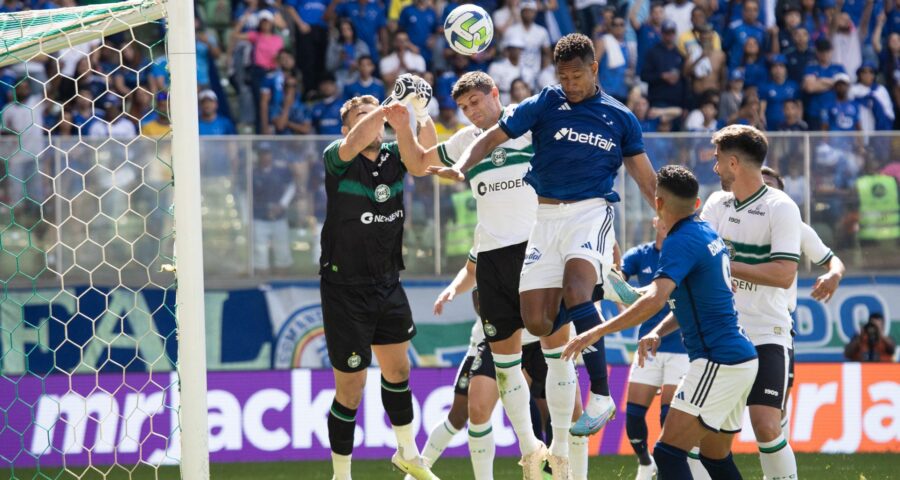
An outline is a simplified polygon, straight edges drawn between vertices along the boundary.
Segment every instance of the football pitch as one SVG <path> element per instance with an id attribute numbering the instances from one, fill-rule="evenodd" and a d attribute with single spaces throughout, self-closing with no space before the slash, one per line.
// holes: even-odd
<path id="1" fill-rule="evenodd" d="M 812 479 L 883 480 L 900 478 L 900 454 L 863 454 L 841 455 L 819 454 L 797 454 L 799 477 Z M 330 462 L 312 462 L 287 462 L 228 464 L 212 464 L 211 469 L 211 480 L 331 480 Z M 59 479 L 156 480 L 176 480 L 180 477 L 176 467 L 162 467 L 157 470 L 146 467 L 140 467 L 129 472 L 120 467 L 73 467 L 68 472 L 50 469 L 40 471 L 19 469 L 12 471 L 10 477 L 17 480 Z M 630 456 L 591 457 L 589 479 L 633 479 L 636 471 L 636 460 Z M 354 478 L 360 480 L 402 480 L 403 474 L 392 469 L 389 459 L 374 461 L 354 461 L 353 466 Z M 440 459 L 434 469 L 435 474 L 445 480 L 467 479 L 472 478 L 471 466 L 467 459 L 455 458 Z M 498 458 L 494 464 L 495 480 L 512 480 L 521 478 L 521 470 L 514 458 Z M 736 461 L 745 479 L 762 479 L 762 473 L 757 455 L 736 455 Z"/>

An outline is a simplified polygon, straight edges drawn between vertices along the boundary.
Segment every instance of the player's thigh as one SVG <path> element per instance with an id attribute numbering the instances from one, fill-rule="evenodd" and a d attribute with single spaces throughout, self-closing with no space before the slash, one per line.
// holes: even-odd
<path id="1" fill-rule="evenodd" d="M 661 405 L 670 405 L 677 389 L 677 385 L 673 384 L 664 384 L 660 390 L 660 401 Z"/>
<path id="2" fill-rule="evenodd" d="M 519 282 L 526 245 L 525 242 L 518 244 L 479 253 L 476 274 L 476 281 L 478 288 L 480 315 L 486 338 L 497 347 L 493 350 L 498 353 L 510 354 L 519 352 L 520 344 L 520 331 L 523 327 L 519 290 Z M 515 337 L 510 343 L 503 341 Z"/>
<path id="3" fill-rule="evenodd" d="M 519 293 L 539 289 L 558 288 L 562 287 L 564 261 L 558 246 L 560 238 L 562 222 L 555 218 L 548 218 L 545 212 L 559 206 L 552 206 L 538 205 L 538 218 L 537 218 L 530 234 L 521 270 L 519 285 Z"/>
<path id="4" fill-rule="evenodd" d="M 333 284 L 323 278 L 320 282 L 320 291 L 324 330 L 329 357 L 332 367 L 336 370 L 349 373 L 364 370 L 371 364 L 372 354 L 371 346 L 377 323 L 372 319 L 376 313 L 372 307 L 369 299 L 375 293 L 370 286 L 354 286 Z"/>
<path id="5" fill-rule="evenodd" d="M 355 410 L 361 402 L 363 391 L 366 383 L 367 371 L 363 370 L 351 372 L 344 372 L 333 368 L 335 380 L 335 398 L 337 402 L 344 406 Z"/>
<path id="6" fill-rule="evenodd" d="M 629 382 L 627 389 L 627 403 L 639 405 L 645 407 L 649 407 L 652 403 L 659 388 L 650 385 L 639 383 Z"/>
<path id="7" fill-rule="evenodd" d="M 687 374 L 677 388 L 666 421 L 667 427 L 674 409 L 695 417 L 701 425 L 713 432 L 734 433 L 740 431 L 743 408 L 757 371 L 757 360 L 753 360 L 735 365 L 724 365 L 700 358 L 693 361 Z"/>
<path id="8" fill-rule="evenodd" d="M 663 361 L 660 353 L 655 356 L 649 356 L 646 358 L 643 366 L 638 365 L 638 356 L 635 355 L 630 367 L 629 376 L 628 402 L 645 406 L 649 406 L 657 392 L 663 383 Z"/>
<path id="9" fill-rule="evenodd" d="M 709 430 L 703 426 L 698 417 L 687 412 L 677 409 L 671 409 L 668 415 L 660 437 L 660 441 L 683 450 L 688 451 L 700 443 L 703 438 L 709 433 Z"/>
<path id="10" fill-rule="evenodd" d="M 592 300 L 593 289 L 598 282 L 600 272 L 599 265 L 595 259 L 586 258 L 581 256 L 573 256 L 568 258 L 565 263 L 563 283 L 563 297 L 566 307 L 570 308 Z"/>
<path id="11" fill-rule="evenodd" d="M 409 341 L 405 341 L 400 343 L 392 344 L 372 345 L 372 350 L 378 360 L 382 375 L 386 380 L 392 383 L 397 383 L 405 381 L 409 379 L 410 365 L 408 355 L 409 345 Z"/>
<path id="12" fill-rule="evenodd" d="M 574 207 L 575 212 L 569 216 L 563 228 L 559 247 L 565 263 L 574 258 L 581 258 L 593 266 L 594 272 L 594 284 L 602 282 L 601 265 L 611 266 L 613 262 L 613 246 L 615 242 L 614 225 L 614 209 L 603 200 L 594 199 L 581 202 Z"/>
<path id="13" fill-rule="evenodd" d="M 533 335 L 541 337 L 550 333 L 559 310 L 560 303 L 562 298 L 562 288 L 543 288 L 533 290 L 521 291 L 520 296 L 521 314 L 525 328 Z"/>
<path id="14" fill-rule="evenodd" d="M 757 352 L 759 364 L 758 373 L 747 401 L 748 407 L 757 405 L 770 407 L 780 410 L 784 408 L 788 391 L 790 368 L 790 353 L 788 348 L 775 344 L 764 344 L 755 346 Z"/>
<path id="15" fill-rule="evenodd" d="M 704 457 L 715 460 L 720 460 L 725 458 L 730 454 L 734 436 L 732 433 L 710 432 L 700 442 L 700 452 Z"/>

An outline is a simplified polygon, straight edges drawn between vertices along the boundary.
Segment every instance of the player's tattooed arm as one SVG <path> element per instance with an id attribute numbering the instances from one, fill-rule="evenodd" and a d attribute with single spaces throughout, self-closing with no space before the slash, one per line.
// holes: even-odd
<path id="1" fill-rule="evenodd" d="M 344 162 L 350 162 L 361 152 L 369 146 L 382 132 L 383 125 L 385 121 L 384 107 L 379 106 L 364 116 L 347 132 L 344 140 L 341 144 L 338 151 L 340 160 Z"/>
<path id="2" fill-rule="evenodd" d="M 649 286 L 647 292 L 623 312 L 610 320 L 599 325 L 579 335 L 568 343 L 562 355 L 564 359 L 573 358 L 584 349 L 598 341 L 602 337 L 629 328 L 636 326 L 650 318 L 657 313 L 664 307 L 667 300 L 676 286 L 675 282 L 668 278 L 661 277 L 654 280 Z"/>
<path id="3" fill-rule="evenodd" d="M 644 152 L 637 155 L 623 158 L 624 165 L 628 174 L 635 180 L 644 198 L 654 211 L 656 207 L 655 197 L 656 193 L 657 177 L 648 156 Z"/>

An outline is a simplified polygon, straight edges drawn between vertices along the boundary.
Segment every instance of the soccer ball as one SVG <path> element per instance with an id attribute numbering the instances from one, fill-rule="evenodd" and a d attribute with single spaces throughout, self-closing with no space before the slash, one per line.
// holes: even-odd
<path id="1" fill-rule="evenodd" d="M 449 46 L 455 51 L 463 55 L 472 55 L 485 51 L 492 41 L 494 30 L 491 18 L 487 12 L 479 6 L 470 4 L 464 4 L 451 11 L 444 24 L 444 33 Z"/>

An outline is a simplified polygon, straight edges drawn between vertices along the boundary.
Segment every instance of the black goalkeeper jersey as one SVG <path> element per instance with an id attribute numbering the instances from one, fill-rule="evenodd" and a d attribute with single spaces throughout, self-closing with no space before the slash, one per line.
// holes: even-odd
<path id="1" fill-rule="evenodd" d="M 350 162 L 341 162 L 338 151 L 343 140 L 336 140 L 325 149 L 327 212 L 321 238 L 320 274 L 330 282 L 341 284 L 372 284 L 391 277 L 396 277 L 404 267 L 402 256 L 402 243 L 405 215 L 403 200 L 403 185 L 406 169 L 401 160 L 396 142 L 382 144 L 377 158 L 373 162 L 360 154 Z"/>

